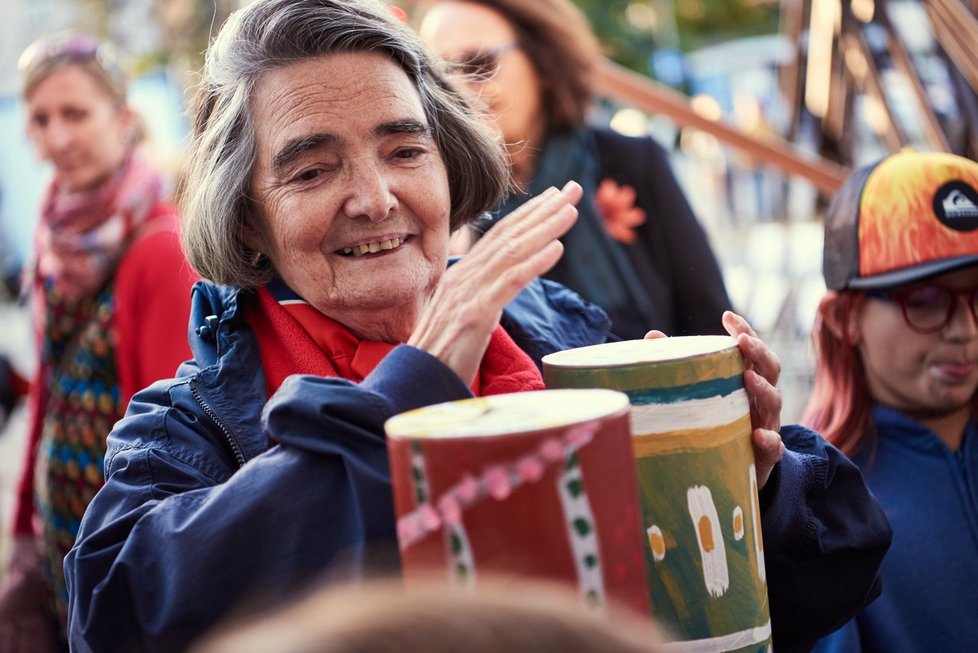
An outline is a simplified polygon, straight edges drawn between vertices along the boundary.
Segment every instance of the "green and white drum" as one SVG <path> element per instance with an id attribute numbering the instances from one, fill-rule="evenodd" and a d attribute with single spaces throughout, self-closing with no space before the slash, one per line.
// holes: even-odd
<path id="1" fill-rule="evenodd" d="M 771 633 L 748 400 L 743 384 L 744 361 L 734 339 L 728 336 L 695 336 L 617 342 L 554 353 L 544 358 L 544 378 L 548 388 L 606 388 L 626 392 L 632 405 L 631 421 L 643 523 L 646 536 L 646 569 L 654 617 L 672 630 L 676 641 L 666 645 L 668 651 L 771 651 Z"/>

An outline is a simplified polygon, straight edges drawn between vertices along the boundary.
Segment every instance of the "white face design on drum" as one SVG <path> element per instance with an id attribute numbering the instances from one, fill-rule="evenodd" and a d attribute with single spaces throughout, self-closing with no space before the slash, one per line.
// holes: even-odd
<path id="1" fill-rule="evenodd" d="M 267 256 L 282 279 L 316 309 L 352 329 L 360 338 L 392 342 L 406 342 L 427 299 L 446 268 L 449 235 L 450 200 L 447 173 L 424 112 L 418 92 L 400 66 L 379 53 L 341 53 L 277 68 L 265 74 L 256 88 L 253 102 L 258 146 L 251 188 L 258 207 L 259 221 L 251 246 Z"/>

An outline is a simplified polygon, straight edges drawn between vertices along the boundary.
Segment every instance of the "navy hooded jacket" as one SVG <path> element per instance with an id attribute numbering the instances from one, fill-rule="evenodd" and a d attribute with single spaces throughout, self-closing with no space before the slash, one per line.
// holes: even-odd
<path id="1" fill-rule="evenodd" d="M 267 397 L 256 337 L 244 321 L 241 303 L 249 294 L 201 282 L 195 287 L 189 335 L 194 359 L 181 366 L 176 379 L 159 382 L 137 394 L 109 437 L 105 465 L 106 483 L 91 502 L 65 565 L 70 597 L 69 636 L 73 652 L 179 651 L 231 611 L 285 596 L 324 574 L 358 576 L 396 559 L 395 520 L 383 425 L 388 418 L 405 410 L 472 396 L 466 384 L 436 358 L 404 344 L 394 349 L 362 383 L 310 376 L 290 376 L 271 398 Z M 782 432 L 788 450 L 763 491 L 762 510 L 773 636 L 780 650 L 804 650 L 816 639 L 842 624 L 878 594 L 877 569 L 890 540 L 890 528 L 856 468 L 814 432 L 787 426 Z M 502 326 L 537 363 L 546 353 L 605 341 L 608 325 L 605 314 L 556 283 L 540 281 L 532 283 L 504 312 Z"/>

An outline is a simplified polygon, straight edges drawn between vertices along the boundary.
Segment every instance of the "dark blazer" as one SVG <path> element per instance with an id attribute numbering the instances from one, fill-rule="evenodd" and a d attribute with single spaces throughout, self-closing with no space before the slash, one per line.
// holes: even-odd
<path id="1" fill-rule="evenodd" d="M 624 337 L 641 337 L 651 327 L 672 335 L 725 334 L 720 319 L 723 311 L 731 308 L 719 266 L 702 227 L 695 216 L 672 171 L 667 151 L 650 137 L 629 137 L 605 128 L 593 128 L 599 154 L 599 180 L 610 178 L 619 184 L 632 186 L 637 192 L 636 204 L 646 212 L 646 222 L 636 230 L 637 239 L 630 245 L 615 243 L 624 250 L 649 298 L 653 313 L 651 317 L 635 315 L 613 320 L 612 332 Z"/>

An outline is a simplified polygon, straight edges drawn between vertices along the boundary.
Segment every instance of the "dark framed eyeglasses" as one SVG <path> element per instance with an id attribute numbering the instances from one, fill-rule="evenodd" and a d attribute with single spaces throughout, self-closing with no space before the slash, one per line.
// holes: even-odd
<path id="1" fill-rule="evenodd" d="M 464 51 L 448 59 L 449 69 L 454 73 L 465 77 L 468 81 L 479 82 L 486 81 L 494 77 L 498 72 L 502 57 L 508 52 L 519 47 L 519 43 L 515 41 L 470 51 Z"/>
<path id="2" fill-rule="evenodd" d="M 962 298 L 970 310 L 972 316 L 978 323 L 978 287 L 970 288 L 955 288 L 935 283 L 929 283 L 904 288 L 867 290 L 866 296 L 897 303 L 900 307 L 907 325 L 915 331 L 926 334 L 935 333 L 943 329 L 953 320 L 959 305 L 958 297 Z"/>

